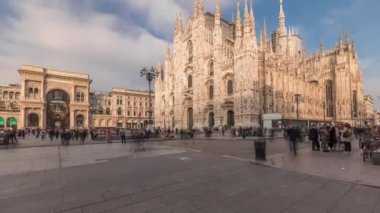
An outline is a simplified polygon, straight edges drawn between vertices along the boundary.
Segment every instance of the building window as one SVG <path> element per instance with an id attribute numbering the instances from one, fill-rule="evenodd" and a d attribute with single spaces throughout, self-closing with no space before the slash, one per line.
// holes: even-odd
<path id="1" fill-rule="evenodd" d="M 127 115 L 130 116 L 130 111 L 127 111 Z"/>
<path id="2" fill-rule="evenodd" d="M 211 60 L 209 64 L 209 75 L 212 76 L 214 75 L 214 64 L 212 60 Z"/>
<path id="3" fill-rule="evenodd" d="M 192 75 L 189 75 L 188 78 L 188 88 L 192 88 L 193 86 L 192 81 L 193 83 L 192 79 Z"/>
<path id="4" fill-rule="evenodd" d="M 332 81 L 328 81 L 326 85 L 326 116 L 329 117 L 334 117 L 334 111 L 333 94 L 333 85 Z"/>
<path id="5" fill-rule="evenodd" d="M 133 115 L 136 116 L 136 112 L 134 110 Z"/>
<path id="6" fill-rule="evenodd" d="M 30 97 L 30 98 L 34 96 L 33 93 L 33 88 L 29 88 L 28 91 L 28 97 Z"/>
<path id="7" fill-rule="evenodd" d="M 13 99 L 14 94 L 15 93 L 11 92 L 9 94 L 9 99 Z"/>
<path id="8" fill-rule="evenodd" d="M 188 58 L 188 63 L 192 63 L 193 61 L 193 45 L 191 40 L 189 40 L 187 44 Z"/>
<path id="9" fill-rule="evenodd" d="M 117 115 L 120 116 L 122 115 L 122 109 L 119 107 L 117 111 Z"/>
<path id="10" fill-rule="evenodd" d="M 39 93 L 39 89 L 38 88 L 34 88 L 34 98 L 37 98 Z"/>
<path id="11" fill-rule="evenodd" d="M 209 99 L 212 100 L 214 96 L 214 89 L 212 85 L 210 85 L 209 88 Z"/>
<path id="12" fill-rule="evenodd" d="M 233 94 L 233 81 L 231 80 L 229 80 L 227 84 L 227 92 L 228 96 L 234 95 Z"/>
<path id="13" fill-rule="evenodd" d="M 20 98 L 20 93 L 18 92 L 16 92 L 15 97 L 16 100 L 19 100 Z"/>
<path id="14" fill-rule="evenodd" d="M 353 104 L 352 108 L 353 106 L 353 117 L 357 118 L 358 116 L 358 106 L 357 91 L 355 90 L 353 90 L 353 101 L 352 106 Z"/>
<path id="15" fill-rule="evenodd" d="M 106 114 L 109 115 L 111 114 L 110 109 L 111 108 L 106 108 Z"/>
<path id="16" fill-rule="evenodd" d="M 76 102 L 84 102 L 84 93 L 82 92 L 76 92 Z"/>

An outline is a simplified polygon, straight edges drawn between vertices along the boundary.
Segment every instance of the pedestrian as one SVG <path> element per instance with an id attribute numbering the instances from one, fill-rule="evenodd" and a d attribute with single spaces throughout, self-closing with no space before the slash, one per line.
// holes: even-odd
<path id="1" fill-rule="evenodd" d="M 324 152 L 329 152 L 328 148 L 329 134 L 328 126 L 322 126 L 322 128 L 320 130 L 320 138 L 322 146 L 323 153 Z"/>
<path id="2" fill-rule="evenodd" d="M 320 151 L 319 137 L 319 133 L 316 127 L 315 128 L 315 124 L 313 124 L 311 130 L 310 128 L 308 136 L 310 141 L 312 141 L 312 150 L 315 151 Z"/>
<path id="3" fill-rule="evenodd" d="M 107 143 L 112 143 L 111 133 L 109 129 L 108 131 L 107 129 L 106 134 Z"/>
<path id="4" fill-rule="evenodd" d="M 331 148 L 329 149 L 335 151 L 337 142 L 338 142 L 337 135 L 339 135 L 339 131 L 335 125 L 333 125 L 330 130 L 329 133 L 329 141 L 328 146 Z"/>
<path id="5" fill-rule="evenodd" d="M 290 153 L 297 155 L 297 140 L 300 139 L 301 135 L 300 131 L 299 129 L 292 126 L 287 130 L 287 132 L 289 139 L 289 145 Z"/>
<path id="6" fill-rule="evenodd" d="M 80 130 L 78 134 L 79 134 L 80 142 L 82 145 L 83 145 L 87 136 L 87 135 L 86 131 L 82 129 L 83 130 Z"/>
<path id="7" fill-rule="evenodd" d="M 344 128 L 342 133 L 342 137 L 341 141 L 344 142 L 345 152 L 347 155 L 351 153 L 352 149 L 351 144 L 354 138 L 351 126 L 347 123 L 345 123 Z"/>
<path id="8" fill-rule="evenodd" d="M 222 128 L 222 136 L 224 136 L 225 130 L 224 125 Z"/>
<path id="9" fill-rule="evenodd" d="M 120 132 L 121 141 L 123 145 L 125 143 L 126 145 L 126 137 L 125 132 L 126 131 L 122 130 Z"/>
<path id="10" fill-rule="evenodd" d="M 50 129 L 48 133 L 50 141 L 53 141 L 54 137 L 54 130 L 52 129 Z"/>
<path id="11" fill-rule="evenodd" d="M 46 134 L 45 130 L 42 130 L 41 133 L 41 139 L 44 140 Z"/>

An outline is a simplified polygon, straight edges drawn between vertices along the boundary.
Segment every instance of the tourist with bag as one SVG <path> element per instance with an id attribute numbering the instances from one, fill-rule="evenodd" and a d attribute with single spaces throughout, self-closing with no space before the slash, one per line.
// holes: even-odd
<path id="1" fill-rule="evenodd" d="M 352 149 L 352 148 L 351 144 L 354 138 L 353 132 L 351 127 L 350 124 L 346 123 L 343 130 L 341 141 L 344 142 L 345 152 L 347 155 L 351 153 Z"/>

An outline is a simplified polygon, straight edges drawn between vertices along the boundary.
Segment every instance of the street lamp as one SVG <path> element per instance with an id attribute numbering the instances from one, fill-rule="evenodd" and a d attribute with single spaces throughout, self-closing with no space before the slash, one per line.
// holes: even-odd
<path id="1" fill-rule="evenodd" d="M 141 77 L 145 76 L 147 81 L 148 81 L 149 89 L 148 94 L 149 98 L 148 105 L 148 129 L 150 129 L 152 125 L 152 114 L 151 97 L 151 83 L 159 74 L 154 67 L 150 67 L 150 68 L 145 67 L 140 71 Z"/>

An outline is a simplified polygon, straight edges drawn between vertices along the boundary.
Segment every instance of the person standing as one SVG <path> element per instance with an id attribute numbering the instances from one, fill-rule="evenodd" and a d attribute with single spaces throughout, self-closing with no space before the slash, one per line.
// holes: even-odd
<path id="1" fill-rule="evenodd" d="M 329 131 L 327 126 L 323 126 L 320 131 L 320 136 L 322 147 L 323 152 L 329 152 L 327 144 L 328 144 L 329 138 Z"/>
<path id="2" fill-rule="evenodd" d="M 352 129 L 350 125 L 351 124 L 346 123 L 343 130 L 342 137 L 341 141 L 344 143 L 345 150 L 345 154 L 350 154 L 352 150 L 351 144 L 354 138 Z"/>
<path id="3" fill-rule="evenodd" d="M 309 140 L 313 141 L 312 142 L 312 150 L 315 151 L 320 151 L 319 137 L 319 133 L 316 127 L 315 128 L 315 124 L 313 124 L 311 129 L 309 131 Z"/>
<path id="4" fill-rule="evenodd" d="M 122 130 L 120 132 L 121 141 L 123 145 L 125 143 L 126 145 L 126 137 L 125 132 L 126 131 Z"/>

